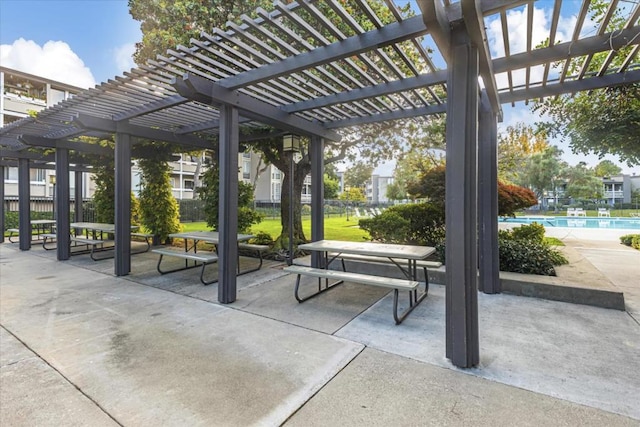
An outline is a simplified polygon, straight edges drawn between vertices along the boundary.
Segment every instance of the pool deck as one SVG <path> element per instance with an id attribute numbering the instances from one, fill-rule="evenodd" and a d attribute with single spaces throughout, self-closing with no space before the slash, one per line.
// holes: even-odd
<path id="1" fill-rule="evenodd" d="M 640 284 L 637 280 L 640 252 L 600 238 L 583 239 L 573 234 L 563 236 L 570 246 L 616 287 L 628 291 L 627 312 L 509 295 L 479 295 L 480 345 L 481 362 L 477 368 L 464 370 L 453 367 L 444 356 L 444 286 L 433 284 L 429 297 L 398 327 L 390 318 L 391 294 L 350 283 L 300 305 L 292 298 L 294 278 L 283 273 L 281 263 L 268 262 L 262 270 L 238 278 L 238 301 L 225 306 L 217 303 L 217 285 L 201 286 L 196 269 L 162 276 L 155 271 L 156 255 L 135 255 L 129 277 L 113 277 L 113 260 L 91 261 L 87 255 L 58 263 L 53 253 L 35 249 L 24 253 L 11 244 L 0 244 L 0 425 L 23 426 L 68 425 L 238 425 L 364 426 L 377 425 L 529 425 L 640 426 L 640 369 Z"/>

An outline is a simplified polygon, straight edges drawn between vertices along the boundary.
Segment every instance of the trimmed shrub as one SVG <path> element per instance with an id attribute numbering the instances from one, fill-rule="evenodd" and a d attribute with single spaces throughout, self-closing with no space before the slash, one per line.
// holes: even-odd
<path id="1" fill-rule="evenodd" d="M 511 229 L 511 234 L 514 239 L 532 241 L 543 243 L 544 239 L 545 230 L 543 226 L 535 222 L 528 225 L 523 225 L 512 230 Z"/>
<path id="2" fill-rule="evenodd" d="M 373 240 L 391 243 L 401 243 L 434 246 L 441 242 L 444 238 L 445 232 L 445 222 L 444 213 L 440 206 L 427 203 L 400 205 L 390 208 L 375 217 L 359 220 L 360 227 L 368 232 Z"/>
<path id="3" fill-rule="evenodd" d="M 562 265 L 568 263 L 567 259 L 558 251 L 554 249 L 544 241 L 544 227 L 536 223 L 515 228 L 512 231 L 504 230 L 499 231 L 499 256 L 500 270 L 504 271 L 528 274 L 546 275 L 555 276 L 555 266 Z"/>
<path id="4" fill-rule="evenodd" d="M 631 247 L 640 250 L 640 233 L 639 235 L 635 235 L 632 239 L 631 243 Z"/>

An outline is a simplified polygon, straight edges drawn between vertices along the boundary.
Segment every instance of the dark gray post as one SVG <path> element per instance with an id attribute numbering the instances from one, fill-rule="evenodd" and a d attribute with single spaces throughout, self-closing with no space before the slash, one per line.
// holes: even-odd
<path id="1" fill-rule="evenodd" d="M 83 222 L 83 171 L 75 171 L 74 176 L 74 197 L 75 201 L 74 218 L 74 222 Z"/>
<path id="2" fill-rule="evenodd" d="M 219 234 L 218 257 L 219 278 L 218 291 L 218 301 L 225 304 L 234 302 L 236 298 L 236 278 L 238 262 L 238 247 L 237 243 L 238 225 L 238 155 L 239 143 L 238 110 L 225 104 L 220 110 L 219 159 L 219 221 L 218 228 Z"/>
<path id="3" fill-rule="evenodd" d="M 448 66 L 448 84 L 446 160 L 446 355 L 454 365 L 465 368 L 475 366 L 479 361 L 477 298 L 477 134 L 478 108 L 478 76 L 479 66 L 477 49 L 471 45 L 466 29 L 463 24 L 453 24 L 451 49 Z"/>
<path id="4" fill-rule="evenodd" d="M 55 163 L 56 181 L 55 192 L 56 204 L 55 209 L 57 213 L 56 222 L 57 246 L 57 259 L 62 261 L 70 259 L 70 215 L 69 202 L 70 196 L 69 173 L 69 149 L 56 148 Z"/>
<path id="5" fill-rule="evenodd" d="M 311 235 L 312 241 L 324 240 L 324 139 L 318 136 L 312 136 L 311 141 L 310 153 L 311 157 L 311 190 L 312 194 L 311 213 Z M 311 264 L 313 268 L 323 268 L 321 252 L 313 251 L 312 253 Z"/>
<path id="6" fill-rule="evenodd" d="M 30 161 L 27 159 L 18 159 L 18 192 L 19 200 L 18 204 L 19 218 L 19 248 L 24 251 L 30 249 L 31 245 L 30 203 Z"/>
<path id="7" fill-rule="evenodd" d="M 479 281 L 479 289 L 486 294 L 501 293 L 501 288 L 499 273 L 498 230 L 498 189 L 497 166 L 497 116 L 492 110 L 485 92 L 483 91 L 480 107 L 479 134 L 479 206 L 479 260 L 480 264 Z"/>
<path id="8" fill-rule="evenodd" d="M 5 188 L 4 177 L 5 171 L 4 166 L 0 166 L 0 243 L 4 243 L 5 239 L 4 237 L 5 227 Z"/>
<path id="9" fill-rule="evenodd" d="M 121 276 L 129 274 L 131 265 L 130 252 L 131 252 L 130 233 L 131 222 L 130 217 L 131 191 L 131 135 L 123 133 L 116 133 L 115 156 L 115 264 L 115 276 Z"/>

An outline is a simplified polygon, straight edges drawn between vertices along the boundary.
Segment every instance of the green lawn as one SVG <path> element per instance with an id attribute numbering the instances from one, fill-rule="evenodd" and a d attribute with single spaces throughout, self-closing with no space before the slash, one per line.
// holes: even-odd
<path id="1" fill-rule="evenodd" d="M 351 218 L 348 222 L 345 217 L 332 217 L 330 218 L 325 218 L 325 238 L 331 240 L 358 241 L 369 240 L 369 235 L 358 227 L 358 220 Z M 251 228 L 251 233 L 254 234 L 260 231 L 268 233 L 275 239 L 281 233 L 281 225 L 279 217 L 278 219 L 266 219 Z M 182 223 L 183 231 L 208 230 L 207 225 L 203 222 L 195 222 L 191 223 Z M 306 238 L 311 239 L 311 223 L 310 218 L 303 218 L 303 226 Z"/>

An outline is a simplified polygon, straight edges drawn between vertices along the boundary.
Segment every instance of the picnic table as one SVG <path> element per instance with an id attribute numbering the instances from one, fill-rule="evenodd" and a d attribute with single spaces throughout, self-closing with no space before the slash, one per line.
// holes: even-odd
<path id="1" fill-rule="evenodd" d="M 160 255 L 157 266 L 157 269 L 160 274 L 165 274 L 197 267 L 201 267 L 200 280 L 204 285 L 208 285 L 217 282 L 217 278 L 210 280 L 205 280 L 204 275 L 206 265 L 217 262 L 217 250 L 219 242 L 219 233 L 212 231 L 193 231 L 195 232 L 173 233 L 168 236 L 173 239 L 184 239 L 184 251 L 179 251 L 167 248 L 162 248 L 154 249 L 151 251 Z M 262 254 L 269 246 L 248 244 L 246 242 L 255 236 L 248 234 L 237 234 L 237 240 L 239 249 L 251 251 L 259 256 L 259 266 L 245 270 L 240 270 L 240 263 L 238 258 L 238 275 L 246 274 L 258 270 L 262 267 L 263 261 Z M 175 268 L 168 270 L 163 270 L 161 266 L 164 257 L 171 257 L 183 259 L 185 263 L 183 267 Z M 204 242 L 212 244 L 216 253 L 212 251 L 202 251 L 198 252 L 198 242 Z M 191 246 L 188 241 L 192 241 Z"/>
<path id="2" fill-rule="evenodd" d="M 41 236 L 52 232 L 56 222 L 55 220 L 42 219 L 38 220 L 30 220 L 31 229 L 31 233 L 33 237 L 35 230 L 35 235 L 36 239 L 40 239 Z M 12 240 L 13 237 L 18 237 L 19 233 L 19 229 L 11 228 L 7 230 L 9 233 L 8 240 L 12 243 L 17 243 Z"/>
<path id="3" fill-rule="evenodd" d="M 396 324 L 400 324 L 413 309 L 428 295 L 428 276 L 424 265 L 425 273 L 424 291 L 418 296 L 418 288 L 421 283 L 418 279 L 418 262 L 424 260 L 435 252 L 435 248 L 426 246 L 387 244 L 368 242 L 351 242 L 328 240 L 322 240 L 297 246 L 301 250 L 321 252 L 324 259 L 323 268 L 313 268 L 294 265 L 286 267 L 285 271 L 297 274 L 294 296 L 299 302 L 303 302 L 339 285 L 345 281 L 374 286 L 390 288 L 394 290 L 393 316 Z M 376 261 L 378 260 L 395 265 L 404 275 L 405 279 L 392 278 L 359 273 L 347 272 L 344 262 L 345 258 Z M 312 294 L 301 298 L 299 294 L 301 276 L 309 276 L 318 278 L 318 289 Z M 399 291 L 409 291 L 409 307 L 402 313 L 398 313 Z M 339 258 L 342 263 L 342 271 L 330 270 L 330 265 Z M 331 284 L 329 280 L 337 280 Z"/>
<path id="4" fill-rule="evenodd" d="M 70 243 L 74 243 L 78 246 L 86 246 L 88 251 L 76 252 L 73 254 L 86 253 L 90 253 L 91 258 L 96 261 L 104 258 L 95 258 L 95 252 L 109 250 L 115 247 L 111 245 L 105 247 L 105 243 L 113 242 L 112 235 L 115 234 L 115 224 L 86 222 L 76 222 L 70 223 L 70 227 L 74 232 L 70 239 Z M 153 236 L 150 234 L 136 232 L 140 227 L 135 225 L 131 227 L 131 236 L 138 236 L 144 238 L 147 245 L 146 250 L 135 253 L 140 253 L 148 251 L 151 245 L 150 240 Z M 84 234 L 85 237 L 80 237 Z"/>

